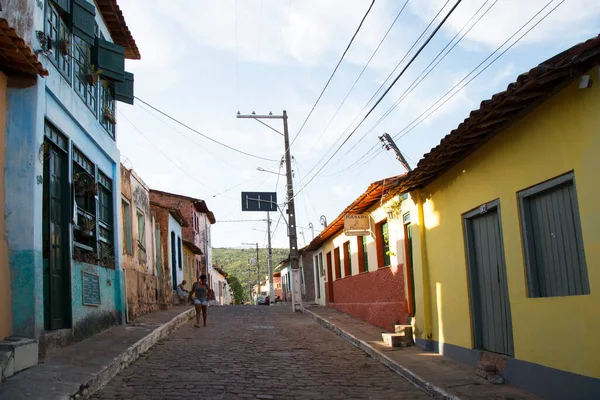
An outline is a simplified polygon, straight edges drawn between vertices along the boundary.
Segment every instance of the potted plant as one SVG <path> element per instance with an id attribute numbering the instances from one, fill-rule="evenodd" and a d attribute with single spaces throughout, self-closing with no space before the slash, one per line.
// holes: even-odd
<path id="1" fill-rule="evenodd" d="M 114 114 L 112 110 L 109 108 L 105 106 L 103 110 L 103 118 L 110 123 L 114 125 L 116 124 L 116 119 Z"/>
<path id="2" fill-rule="evenodd" d="M 96 222 L 86 217 L 87 218 L 84 218 L 82 223 L 80 226 L 80 232 L 82 236 L 88 237 L 88 238 L 93 236 L 93 230 L 96 225 Z"/>
<path id="3" fill-rule="evenodd" d="M 97 195 L 98 189 L 97 185 L 92 177 L 88 173 L 82 172 L 75 175 L 74 180 L 76 192 L 78 195 L 87 196 L 93 196 Z"/>
<path id="4" fill-rule="evenodd" d="M 99 248 L 99 262 L 101 266 L 108 268 L 114 268 L 115 263 L 114 252 L 114 248 L 107 244 L 102 243 Z"/>
<path id="5" fill-rule="evenodd" d="M 68 56 L 70 53 L 71 46 L 71 42 L 69 40 L 65 39 L 61 39 L 59 42 L 59 50 L 62 56 Z"/>
<path id="6" fill-rule="evenodd" d="M 90 86 L 94 86 L 97 82 L 99 78 L 103 71 L 101 70 L 96 70 L 93 64 L 92 64 L 88 70 L 87 77 L 86 76 L 87 81 Z"/>

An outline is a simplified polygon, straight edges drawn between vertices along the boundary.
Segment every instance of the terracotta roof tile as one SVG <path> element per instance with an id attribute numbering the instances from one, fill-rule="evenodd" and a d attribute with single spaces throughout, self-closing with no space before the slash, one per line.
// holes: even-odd
<path id="1" fill-rule="evenodd" d="M 129 29 L 126 24 L 123 14 L 118 5 L 116 0 L 96 0 L 97 5 L 110 33 L 114 43 L 124 47 L 125 51 L 125 57 L 129 59 L 133 59 L 140 60 L 141 56 L 138 48 Z"/>
<path id="2" fill-rule="evenodd" d="M 48 71 L 43 66 L 31 49 L 27 46 L 25 42 L 17 33 L 15 29 L 11 27 L 6 19 L 0 18 L 0 68 L 17 73 L 22 73 L 28 75 L 32 75 L 48 76 Z"/>

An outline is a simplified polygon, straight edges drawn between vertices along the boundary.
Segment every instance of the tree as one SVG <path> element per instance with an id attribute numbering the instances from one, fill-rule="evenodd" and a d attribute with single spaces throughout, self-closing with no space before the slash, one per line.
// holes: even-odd
<path id="1" fill-rule="evenodd" d="M 230 286 L 233 292 L 234 299 L 236 304 L 241 304 L 243 300 L 244 295 L 244 291 L 242 286 L 237 277 L 231 275 L 230 280 Z"/>

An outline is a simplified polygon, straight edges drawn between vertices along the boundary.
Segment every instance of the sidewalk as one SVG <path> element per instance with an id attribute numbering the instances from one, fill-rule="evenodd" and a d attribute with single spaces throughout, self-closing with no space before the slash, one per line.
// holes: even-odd
<path id="1" fill-rule="evenodd" d="M 384 330 L 354 318 L 332 308 L 312 305 L 305 303 L 303 312 L 314 319 L 320 324 L 336 333 L 397 373 L 421 388 L 436 398 L 451 399 L 504 399 L 508 400 L 537 399 L 534 395 L 507 384 L 494 385 L 477 376 L 473 368 L 457 362 L 441 355 L 423 350 L 416 346 L 406 348 L 388 347 L 383 343 L 381 334 Z"/>
<path id="2" fill-rule="evenodd" d="M 196 313 L 188 306 L 177 306 L 170 310 L 158 312 L 144 316 L 125 326 L 119 326 L 109 329 L 90 338 L 55 352 L 39 364 L 9 378 L 0 385 L 0 399 L 21 400 L 86 398 L 101 388 L 113 377 L 138 358 L 152 346 L 193 317 Z"/>

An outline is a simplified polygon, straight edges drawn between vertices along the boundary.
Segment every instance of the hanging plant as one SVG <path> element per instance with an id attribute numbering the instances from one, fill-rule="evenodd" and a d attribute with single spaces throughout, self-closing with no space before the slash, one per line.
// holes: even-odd
<path id="1" fill-rule="evenodd" d="M 116 125 L 116 120 L 115 116 L 113 112 L 110 108 L 106 107 L 104 107 L 103 112 L 103 118 L 108 122 L 114 125 Z"/>
<path id="2" fill-rule="evenodd" d="M 393 202 L 389 203 L 385 209 L 388 215 L 389 220 L 390 219 L 394 219 L 399 217 L 401 213 L 401 207 L 404 200 L 403 196 L 398 196 Z"/>
<path id="3" fill-rule="evenodd" d="M 114 268 L 115 264 L 114 251 L 114 247 L 104 243 L 101 243 L 99 249 L 99 262 L 101 266 L 108 268 Z"/>
<path id="4" fill-rule="evenodd" d="M 96 70 L 93 64 L 92 64 L 89 69 L 86 77 L 87 81 L 90 86 L 94 86 L 97 82 L 103 71 L 101 70 Z"/>
<path id="5" fill-rule="evenodd" d="M 76 192 L 79 195 L 92 197 L 97 195 L 98 191 L 98 187 L 96 183 L 92 177 L 88 174 L 84 172 L 80 172 L 74 176 L 74 180 Z"/>
<path id="6" fill-rule="evenodd" d="M 96 226 L 96 222 L 86 217 L 87 218 L 83 218 L 83 221 L 80 227 L 80 232 L 82 236 L 88 237 L 88 238 L 93 236 L 93 230 Z"/>
<path id="7" fill-rule="evenodd" d="M 65 39 L 61 39 L 59 42 L 59 50 L 62 56 L 69 56 L 70 54 L 71 47 L 71 43 L 69 40 Z"/>

